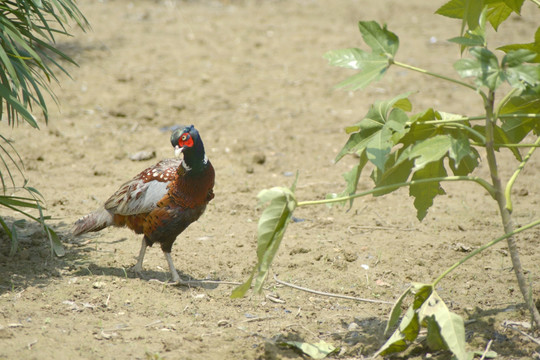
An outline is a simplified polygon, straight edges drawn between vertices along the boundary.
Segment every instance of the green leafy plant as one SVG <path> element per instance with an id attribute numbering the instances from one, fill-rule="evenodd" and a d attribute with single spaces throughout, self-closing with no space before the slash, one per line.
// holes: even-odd
<path id="1" fill-rule="evenodd" d="M 522 269 L 514 235 L 540 224 L 540 219 L 515 230 L 512 220 L 512 204 L 511 191 L 516 179 L 540 144 L 540 28 L 536 30 L 534 42 L 526 44 L 512 44 L 500 47 L 502 54 L 496 54 L 487 47 L 486 28 L 488 23 L 495 29 L 513 13 L 520 14 L 524 0 L 513 1 L 451 0 L 437 10 L 437 14 L 461 20 L 460 35 L 448 40 L 459 45 L 465 57 L 456 61 L 453 68 L 462 79 L 445 76 L 397 61 L 396 57 L 399 47 L 399 37 L 384 26 L 372 21 L 359 21 L 359 30 L 370 51 L 354 48 L 331 51 L 324 55 L 331 65 L 352 69 L 358 72 L 340 83 L 338 87 L 354 90 L 362 89 L 383 77 L 389 67 L 395 66 L 458 85 L 463 89 L 481 97 L 484 106 L 480 115 L 466 116 L 430 108 L 415 114 L 409 114 L 413 108 L 408 93 L 399 95 L 389 100 L 375 102 L 359 122 L 345 129 L 349 139 L 337 156 L 336 161 L 352 153 L 359 162 L 343 176 L 348 186 L 340 193 L 330 194 L 323 200 L 298 202 L 293 189 L 275 188 L 261 192 L 259 198 L 271 204 L 263 213 L 259 222 L 258 263 L 249 279 L 233 292 L 233 297 L 243 296 L 255 278 L 254 292 L 260 291 L 272 260 L 283 237 L 288 221 L 296 207 L 331 203 L 352 204 L 355 198 L 368 195 L 381 196 L 402 187 L 408 187 L 420 221 L 424 219 L 435 197 L 445 193 L 442 184 L 448 181 L 469 181 L 480 185 L 491 197 L 499 210 L 504 235 L 484 245 L 448 269 L 431 284 L 414 284 L 399 298 L 390 315 L 386 332 L 398 326 L 378 352 L 382 355 L 405 350 L 417 337 L 421 327 L 427 327 L 427 343 L 433 350 L 448 349 L 459 359 L 467 359 L 472 355 L 465 350 L 464 324 L 461 317 L 451 312 L 435 290 L 437 283 L 453 270 L 471 257 L 501 241 L 506 240 L 519 287 L 536 326 L 540 326 L 540 316 L 529 293 L 529 288 Z M 499 174 L 496 152 L 507 147 L 516 158 L 516 170 L 504 184 Z M 372 190 L 356 193 L 361 173 L 368 162 L 374 166 L 371 175 L 374 185 Z M 486 180 L 472 173 L 479 165 L 480 152 L 485 152 L 490 174 Z M 407 311 L 401 318 L 401 308 L 405 299 L 411 296 L 413 300 Z M 509 85 L 510 90 L 495 99 L 503 83 Z M 522 143 L 528 136 L 537 139 L 531 143 Z M 524 157 L 521 151 L 522 147 L 529 149 Z"/>
<path id="2" fill-rule="evenodd" d="M 12 126 L 25 123 L 36 129 L 40 128 L 32 112 L 34 108 L 38 109 L 48 122 L 48 109 L 44 94 L 48 94 L 56 102 L 54 94 L 50 86 L 51 80 L 58 81 L 54 72 L 57 69 L 67 74 L 59 59 L 75 64 L 73 60 L 55 46 L 55 40 L 58 35 L 69 35 L 66 26 L 69 21 L 74 21 L 83 29 L 88 26 L 86 19 L 72 0 L 16 0 L 0 2 L 0 117 Z M 3 194 L 0 198 L 0 206 L 8 208 L 40 223 L 51 242 L 52 248 L 58 255 L 63 255 L 63 250 L 57 235 L 44 221 L 48 218 L 43 215 L 43 197 L 35 188 L 28 186 L 28 180 L 25 176 L 22 161 L 11 141 L 0 134 L 0 160 L 3 166 L 0 176 Z M 10 254 L 14 254 L 17 248 L 17 236 L 16 227 L 22 224 L 16 220 L 10 228 L 4 219 L 0 217 L 0 224 L 12 242 Z M 16 196 L 11 194 L 19 190 L 27 191 L 27 196 Z M 16 171 L 22 178 L 22 186 L 17 181 L 18 177 Z M 37 216 L 29 213 L 31 209 L 37 210 Z"/>

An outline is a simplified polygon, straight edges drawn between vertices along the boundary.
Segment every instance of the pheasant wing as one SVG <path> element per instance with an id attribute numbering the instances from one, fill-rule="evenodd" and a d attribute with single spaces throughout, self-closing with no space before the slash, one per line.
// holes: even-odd
<path id="1" fill-rule="evenodd" d="M 132 215 L 148 213 L 155 208 L 157 203 L 168 193 L 168 186 L 173 180 L 176 175 L 177 168 L 181 164 L 181 160 L 177 159 L 166 159 L 151 167 L 146 169 L 131 180 L 123 184 L 105 203 L 105 209 L 114 214 L 125 215 Z"/>

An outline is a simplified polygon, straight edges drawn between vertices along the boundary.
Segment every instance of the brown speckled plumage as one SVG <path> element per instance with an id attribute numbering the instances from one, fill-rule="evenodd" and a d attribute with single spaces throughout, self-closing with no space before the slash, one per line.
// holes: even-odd
<path id="1" fill-rule="evenodd" d="M 170 141 L 176 149 L 184 153 L 184 160 L 176 159 L 166 159 L 143 171 L 129 181 L 125 183 L 107 200 L 102 208 L 80 219 L 75 223 L 72 231 L 74 235 L 100 230 L 109 226 L 126 226 L 138 234 L 144 235 L 139 258 L 134 270 L 140 273 L 142 269 L 142 263 L 147 246 L 151 246 L 156 242 L 160 244 L 169 264 L 173 281 L 180 281 L 170 257 L 171 248 L 178 235 L 202 215 L 208 202 L 213 199 L 214 169 L 204 152 L 204 147 L 196 129 L 191 125 L 173 133 Z"/>

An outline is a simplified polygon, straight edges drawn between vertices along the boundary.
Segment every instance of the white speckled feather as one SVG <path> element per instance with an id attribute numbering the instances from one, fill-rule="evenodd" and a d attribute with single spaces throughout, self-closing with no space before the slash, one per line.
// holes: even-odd
<path id="1" fill-rule="evenodd" d="M 145 170 L 132 180 L 122 185 L 105 203 L 105 209 L 114 214 L 125 215 L 132 215 L 150 212 L 155 208 L 157 203 L 167 194 L 169 184 L 174 178 L 177 168 L 182 160 L 174 159 L 165 159 L 154 166 Z"/>

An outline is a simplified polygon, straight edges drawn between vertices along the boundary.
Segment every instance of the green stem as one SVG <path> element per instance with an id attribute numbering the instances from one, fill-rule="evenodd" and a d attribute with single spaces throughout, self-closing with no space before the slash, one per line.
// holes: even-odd
<path id="1" fill-rule="evenodd" d="M 351 199 L 385 191 L 399 189 L 397 188 L 414 185 L 433 182 L 450 181 L 472 181 L 477 183 L 486 189 L 493 198 L 495 194 L 494 189 L 488 182 L 481 178 L 469 176 L 451 176 L 449 177 L 443 177 L 424 179 L 412 180 L 412 181 L 393 184 L 375 188 L 370 190 L 343 197 L 329 199 L 309 201 L 298 202 L 296 206 L 316 205 L 333 203 L 346 201 Z"/>
<path id="2" fill-rule="evenodd" d="M 538 6 L 539 8 L 540 6 L 540 1 L 536 0 L 531 0 L 531 2 L 532 2 Z"/>
<path id="3" fill-rule="evenodd" d="M 485 120 L 486 116 L 473 116 L 469 117 L 465 117 L 449 119 L 437 119 L 421 121 L 417 121 L 417 123 L 426 124 L 442 124 L 458 122 L 470 121 L 481 120 Z M 519 113 L 514 113 L 512 114 L 506 114 L 498 115 L 498 118 L 502 119 L 523 118 L 534 118 L 532 119 L 540 118 L 540 114 L 528 113 L 529 114 Z M 405 124 L 410 126 L 414 122 L 408 122 Z"/>
<path id="4" fill-rule="evenodd" d="M 403 63 L 395 61 L 393 61 L 393 64 L 406 69 L 414 71 L 441 79 L 446 80 L 459 85 L 466 87 L 475 91 L 479 90 L 474 86 L 456 79 L 444 76 L 444 75 L 433 73 L 424 69 L 419 68 Z"/>
<path id="5" fill-rule="evenodd" d="M 506 208 L 509 212 L 513 212 L 513 207 L 511 197 L 511 191 L 514 184 L 518 176 L 525 166 L 538 146 L 540 146 L 540 137 L 538 137 L 532 148 L 529 151 L 507 183 L 505 190 Z"/>
<path id="6" fill-rule="evenodd" d="M 476 249 L 453 265 L 438 277 L 435 280 L 432 285 L 434 287 L 445 277 L 451 272 L 465 262 L 479 253 L 496 244 L 503 240 L 504 240 L 517 234 L 532 228 L 533 227 L 540 225 L 540 219 L 519 228 L 515 230 L 511 233 L 506 234 Z"/>
<path id="7" fill-rule="evenodd" d="M 492 181 L 492 186 L 495 190 L 495 199 L 498 205 L 504 232 L 507 234 L 513 233 L 514 226 L 511 214 L 506 205 L 506 199 L 504 195 L 502 186 L 498 171 L 494 145 L 494 130 L 496 119 L 493 112 L 494 106 L 495 92 L 491 89 L 484 101 L 486 116 L 486 156 Z M 507 243 L 514 270 L 521 293 L 531 315 L 533 320 L 532 325 L 540 326 L 540 314 L 533 301 L 529 301 L 527 280 L 526 280 L 520 258 L 515 238 L 512 236 L 507 237 Z"/>
<path id="8" fill-rule="evenodd" d="M 540 144 L 535 144 L 526 143 L 524 144 L 494 144 L 495 149 L 496 148 L 535 148 L 540 147 Z M 471 145 L 485 147 L 485 144 L 478 143 L 474 142 L 471 142 Z"/>

